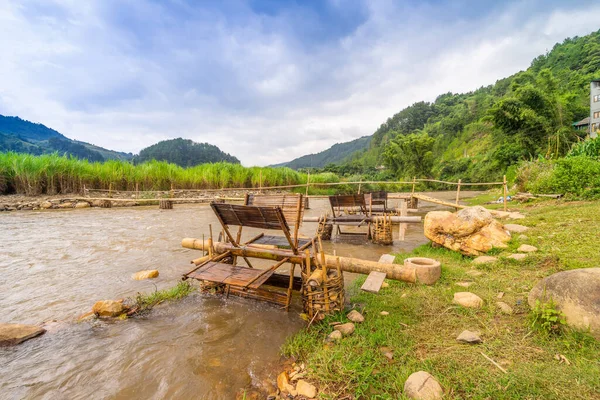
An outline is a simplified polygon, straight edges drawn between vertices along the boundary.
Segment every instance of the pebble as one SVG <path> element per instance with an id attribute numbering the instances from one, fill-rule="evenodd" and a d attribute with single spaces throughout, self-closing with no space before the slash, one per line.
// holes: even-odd
<path id="1" fill-rule="evenodd" d="M 393 350 L 388 347 L 382 347 L 379 349 L 383 356 L 390 360 L 393 360 Z"/>
<path id="2" fill-rule="evenodd" d="M 364 322 L 364 318 L 362 314 L 356 310 L 352 310 L 347 314 L 347 318 L 351 321 L 356 323 L 360 323 Z"/>
<path id="3" fill-rule="evenodd" d="M 298 396 L 303 396 L 307 398 L 311 399 L 317 396 L 317 390 L 315 386 L 303 380 L 299 380 L 297 383 L 296 387 L 296 391 Z"/>
<path id="4" fill-rule="evenodd" d="M 410 399 L 429 400 L 441 400 L 443 396 L 443 389 L 437 380 L 430 374 L 424 371 L 418 371 L 409 376 L 404 385 L 404 395 Z"/>
<path id="5" fill-rule="evenodd" d="M 496 305 L 500 308 L 501 312 L 505 314 L 509 314 L 509 315 L 513 313 L 513 310 L 511 306 L 504 302 L 496 302 Z"/>
<path id="6" fill-rule="evenodd" d="M 464 343 L 471 344 L 475 344 L 482 343 L 482 340 L 480 336 L 479 332 L 475 332 L 467 330 L 465 330 L 455 339 L 458 341 Z"/>
<path id="7" fill-rule="evenodd" d="M 479 277 L 479 276 L 483 275 L 483 272 L 476 270 L 470 270 L 466 272 L 467 275 L 475 277 Z"/>
<path id="8" fill-rule="evenodd" d="M 504 227 L 507 230 L 512 233 L 523 233 L 529 229 L 528 227 L 522 225 L 516 224 L 505 224 Z"/>
<path id="9" fill-rule="evenodd" d="M 519 235 L 518 239 L 521 241 L 525 241 L 529 240 L 529 237 L 526 235 L 523 234 Z"/>
<path id="10" fill-rule="evenodd" d="M 349 323 L 341 324 L 334 327 L 335 330 L 341 332 L 342 335 L 345 336 L 351 335 L 355 330 L 355 326 L 354 323 L 350 322 Z"/>
<path id="11" fill-rule="evenodd" d="M 328 337 L 331 340 L 336 341 L 342 339 L 342 332 L 338 331 L 339 330 L 335 330 L 329 334 Z"/>
<path id="12" fill-rule="evenodd" d="M 385 311 L 381 311 L 380 314 L 380 315 L 385 316 L 389 315 L 389 312 Z"/>
<path id="13" fill-rule="evenodd" d="M 523 254 L 517 253 L 516 254 L 512 254 L 507 257 L 507 258 L 512 259 L 519 261 L 525 259 L 527 256 L 527 254 Z"/>

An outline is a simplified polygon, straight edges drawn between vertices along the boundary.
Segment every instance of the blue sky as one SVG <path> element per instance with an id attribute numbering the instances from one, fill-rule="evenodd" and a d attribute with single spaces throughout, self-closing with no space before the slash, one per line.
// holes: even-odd
<path id="1" fill-rule="evenodd" d="M 417 1 L 318 0 L 300 1 L 259 0 L 215 1 L 169 0 L 0 0 L 0 115 L 14 115 L 45 124 L 74 139 L 91 142 L 108 148 L 133 152 L 161 140 L 177 137 L 209 142 L 238 157 L 246 165 L 263 165 L 290 160 L 301 155 L 322 150 L 333 144 L 373 133 L 388 117 L 416 101 L 433 99 L 441 93 L 473 90 L 528 67 L 531 60 L 568 36 L 583 35 L 599 29 L 600 4 L 588 1 Z"/>

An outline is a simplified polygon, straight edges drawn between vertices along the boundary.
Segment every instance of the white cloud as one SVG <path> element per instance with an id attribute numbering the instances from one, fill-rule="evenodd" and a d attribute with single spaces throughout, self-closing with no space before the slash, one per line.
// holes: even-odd
<path id="1" fill-rule="evenodd" d="M 0 3 L 0 55 L 0 112 L 46 124 L 68 136 L 113 149 L 135 152 L 157 141 L 179 136 L 212 143 L 241 159 L 244 164 L 269 164 L 288 160 L 307 153 L 318 152 L 335 143 L 370 134 L 389 117 L 414 101 L 432 100 L 441 93 L 470 91 L 526 68 L 532 59 L 568 36 L 583 35 L 597 28 L 595 22 L 600 6 L 571 4 L 567 10 L 533 1 L 492 8 L 475 18 L 467 4 L 399 6 L 396 2 L 366 2 L 368 17 L 345 36 L 303 41 L 289 25 L 317 22 L 297 19 L 309 16 L 290 13 L 272 16 L 258 15 L 243 7 L 226 15 L 215 9 L 198 10 L 184 5 L 172 12 L 154 3 L 130 2 L 127 9 L 108 1 L 99 2 L 13 3 Z"/>

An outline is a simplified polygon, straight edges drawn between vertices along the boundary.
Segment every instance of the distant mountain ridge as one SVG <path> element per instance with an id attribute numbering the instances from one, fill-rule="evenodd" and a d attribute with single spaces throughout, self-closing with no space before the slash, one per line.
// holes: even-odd
<path id="1" fill-rule="evenodd" d="M 11 151 L 39 155 L 57 152 L 62 154 L 66 154 L 91 161 L 104 161 L 109 159 L 130 160 L 134 156 L 130 153 L 119 152 L 110 150 L 84 142 L 73 140 L 68 138 L 57 131 L 39 123 L 35 123 L 16 117 L 6 116 L 0 115 L 0 152 Z"/>
<path id="2" fill-rule="evenodd" d="M 309 168 L 322 168 L 331 163 L 339 163 L 346 160 L 349 157 L 357 152 L 368 149 L 372 138 L 371 136 L 365 136 L 348 142 L 338 143 L 323 151 L 315 154 L 309 154 L 295 159 L 291 161 L 274 165 L 273 166 L 278 167 L 280 166 L 294 169 Z"/>

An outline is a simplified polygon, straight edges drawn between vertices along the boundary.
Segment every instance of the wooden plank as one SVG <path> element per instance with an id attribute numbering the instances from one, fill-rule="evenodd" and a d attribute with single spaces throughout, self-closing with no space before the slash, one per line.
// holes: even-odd
<path id="1" fill-rule="evenodd" d="M 361 290 L 372 293 L 378 293 L 386 277 L 386 273 L 376 271 L 372 271 L 368 276 L 366 280 L 362 286 L 361 285 Z"/>

